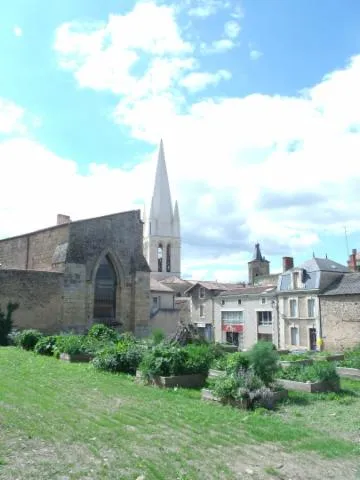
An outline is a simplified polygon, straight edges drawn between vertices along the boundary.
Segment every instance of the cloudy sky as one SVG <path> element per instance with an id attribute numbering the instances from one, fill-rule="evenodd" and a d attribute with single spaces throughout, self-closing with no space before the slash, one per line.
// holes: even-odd
<path id="1" fill-rule="evenodd" d="M 360 4 L 359 0 L 205 0 L 147 1 L 115 0 L 12 0 L 1 6 L 0 31 L 0 238 L 54 225 L 57 213 L 69 214 L 73 220 L 138 208 L 149 202 L 154 178 L 157 145 L 163 137 L 173 199 L 179 200 L 183 241 L 183 273 L 193 278 L 244 281 L 254 242 L 259 241 L 275 272 L 280 268 L 282 255 L 294 255 L 297 264 L 315 254 L 345 263 L 347 250 L 343 227 L 347 227 L 349 248 L 360 247 Z"/>

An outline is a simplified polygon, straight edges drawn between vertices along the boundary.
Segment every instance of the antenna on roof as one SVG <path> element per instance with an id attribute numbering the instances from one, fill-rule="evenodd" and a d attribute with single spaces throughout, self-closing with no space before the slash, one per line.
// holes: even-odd
<path id="1" fill-rule="evenodd" d="M 347 256 L 351 255 L 349 253 L 348 237 L 347 234 L 347 230 L 346 226 L 344 226 L 345 238 L 346 244 L 346 248 Z"/>

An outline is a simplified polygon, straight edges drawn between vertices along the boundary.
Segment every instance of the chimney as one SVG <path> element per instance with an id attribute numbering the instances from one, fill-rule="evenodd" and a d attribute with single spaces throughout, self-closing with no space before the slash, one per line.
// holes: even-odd
<path id="1" fill-rule="evenodd" d="M 58 214 L 57 217 L 57 225 L 67 224 L 71 222 L 70 216 L 61 214 Z"/>
<path id="2" fill-rule="evenodd" d="M 352 249 L 352 253 L 350 256 L 349 262 L 348 262 L 350 270 L 354 271 L 355 273 L 357 270 L 357 249 Z"/>
<path id="3" fill-rule="evenodd" d="M 293 257 L 283 257 L 282 261 L 283 265 L 283 273 L 284 273 L 289 270 L 293 268 L 294 266 L 294 261 Z"/>

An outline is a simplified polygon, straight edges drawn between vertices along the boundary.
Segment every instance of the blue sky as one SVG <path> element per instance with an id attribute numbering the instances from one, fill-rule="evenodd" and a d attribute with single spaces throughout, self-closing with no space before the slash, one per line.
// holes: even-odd
<path id="1" fill-rule="evenodd" d="M 347 225 L 349 248 L 359 247 L 360 207 L 356 193 L 360 184 L 357 166 L 360 144 L 360 3 L 356 0 L 242 0 L 198 0 L 133 2 L 82 0 L 72 1 L 14 0 L 3 5 L 0 21 L 0 167 L 7 186 L 0 204 L 0 236 L 5 236 L 51 225 L 60 210 L 76 219 L 137 207 L 149 201 L 154 176 L 156 147 L 162 135 L 174 199 L 178 197 L 183 230 L 183 272 L 196 278 L 239 280 L 246 278 L 246 264 L 257 240 L 276 271 L 282 255 L 293 254 L 298 264 L 314 253 L 344 262 L 346 254 L 344 229 Z M 10 186 L 20 183 L 22 195 L 15 199 Z"/>

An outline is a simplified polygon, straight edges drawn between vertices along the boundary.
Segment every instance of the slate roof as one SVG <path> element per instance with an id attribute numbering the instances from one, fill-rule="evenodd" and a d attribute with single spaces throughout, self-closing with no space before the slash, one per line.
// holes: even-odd
<path id="1" fill-rule="evenodd" d="M 160 282 L 154 278 L 151 277 L 150 280 L 150 290 L 153 291 L 169 293 L 175 293 L 172 289 L 165 285 Z"/>
<path id="2" fill-rule="evenodd" d="M 322 292 L 322 295 L 326 296 L 341 295 L 345 295 L 360 294 L 360 273 L 349 273 L 344 275 L 339 279 L 338 279 Z"/>
<path id="3" fill-rule="evenodd" d="M 233 289 L 236 285 L 232 283 L 233 284 L 227 283 L 223 283 L 211 281 L 196 281 L 192 286 L 188 288 L 185 292 L 186 293 L 190 292 L 192 289 L 198 285 L 212 291 L 220 291 L 229 289 Z"/>
<path id="4" fill-rule="evenodd" d="M 251 295 L 270 294 L 275 292 L 276 290 L 276 286 L 273 286 L 266 285 L 262 286 L 256 286 L 235 288 L 226 290 L 222 292 L 221 292 L 219 296 L 230 296 Z"/>
<path id="5" fill-rule="evenodd" d="M 303 289 L 310 290 L 322 289 L 325 288 L 338 278 L 342 274 L 350 272 L 349 268 L 329 259 L 315 258 L 315 257 L 284 273 L 279 277 L 278 290 L 281 291 L 287 291 L 292 290 L 291 285 L 291 272 L 298 270 L 303 270 L 303 278 L 301 279 L 304 285 Z"/>

